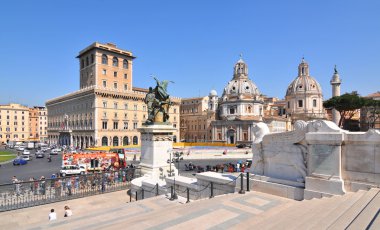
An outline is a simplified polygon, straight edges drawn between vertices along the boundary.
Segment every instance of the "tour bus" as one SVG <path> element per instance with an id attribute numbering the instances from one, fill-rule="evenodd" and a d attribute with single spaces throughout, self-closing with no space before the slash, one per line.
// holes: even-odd
<path id="1" fill-rule="evenodd" d="M 62 167 L 69 165 L 76 165 L 84 167 L 88 171 L 114 170 L 118 170 L 127 166 L 126 163 L 125 154 L 121 153 L 107 152 L 82 152 L 76 153 L 64 152 L 62 155 Z"/>

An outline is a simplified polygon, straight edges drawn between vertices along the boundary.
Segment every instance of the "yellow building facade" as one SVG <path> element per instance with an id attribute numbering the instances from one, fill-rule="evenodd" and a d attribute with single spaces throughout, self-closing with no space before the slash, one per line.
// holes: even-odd
<path id="1" fill-rule="evenodd" d="M 117 146 L 140 145 L 140 135 L 137 129 L 147 120 L 147 107 L 144 101 L 148 90 L 141 88 L 133 87 L 132 83 L 133 75 L 133 63 L 134 57 L 131 52 L 119 48 L 114 44 L 109 43 L 105 44 L 97 43 L 93 43 L 79 53 L 78 57 L 80 65 L 80 88 L 78 91 L 56 98 L 47 101 L 46 106 L 48 110 L 48 138 L 50 143 L 71 146 L 80 148 L 84 148 L 92 146 Z M 179 112 L 180 98 L 171 97 L 173 104 L 169 112 L 170 118 L 169 120 L 177 130 L 174 134 L 174 141 L 178 140 L 179 136 Z"/>
<path id="2" fill-rule="evenodd" d="M 31 141 L 35 141 L 46 142 L 47 140 L 47 123 L 48 125 L 47 116 L 47 111 L 46 107 L 34 106 L 33 108 L 29 108 L 29 136 L 28 140 Z"/>
<path id="3" fill-rule="evenodd" d="M 8 105 L 0 105 L 0 143 L 7 143 L 11 141 L 27 141 L 29 137 L 29 107 L 18 104 L 12 103 Z"/>

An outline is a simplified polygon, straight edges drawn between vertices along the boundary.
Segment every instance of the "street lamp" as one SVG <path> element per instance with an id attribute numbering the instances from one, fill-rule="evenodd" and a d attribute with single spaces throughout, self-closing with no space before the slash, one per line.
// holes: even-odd
<path id="1" fill-rule="evenodd" d="M 169 159 L 167 161 L 169 164 L 169 172 L 168 170 L 169 176 L 174 176 L 174 183 L 171 194 L 172 194 L 170 200 L 174 200 L 178 199 L 178 197 L 175 190 L 176 184 L 175 175 L 174 170 L 171 169 L 171 166 L 175 161 L 178 162 L 178 172 L 179 170 L 179 163 L 182 159 L 183 161 L 183 157 L 181 157 L 183 154 L 183 152 L 175 152 L 173 158 L 172 157 L 172 149 L 169 149 L 168 151 L 169 155 Z"/>

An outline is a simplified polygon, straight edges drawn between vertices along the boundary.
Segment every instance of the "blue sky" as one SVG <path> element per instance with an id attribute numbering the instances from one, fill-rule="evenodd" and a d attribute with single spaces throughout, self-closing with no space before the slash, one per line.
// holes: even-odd
<path id="1" fill-rule="evenodd" d="M 191 97 L 208 94 L 214 88 L 220 96 L 223 89 L 232 76 L 233 67 L 241 52 L 249 68 L 249 75 L 263 94 L 283 98 L 287 87 L 297 74 L 297 67 L 303 55 L 310 66 L 310 74 L 317 79 L 322 86 L 325 100 L 331 97 L 331 88 L 329 84 L 335 63 L 343 80 L 342 93 L 356 90 L 363 96 L 380 90 L 379 66 L 380 62 L 380 1 L 327 0 L 313 1 L 290 0 L 286 1 L 274 0 L 239 0 L 235 1 L 227 0 L 170 0 L 108 1 L 103 0 L 29 1 L 3 1 L 0 8 L 0 38 L 1 50 L 0 54 L 1 72 L 0 104 L 15 102 L 31 106 L 44 104 L 47 100 L 79 89 L 79 65 L 76 56 L 81 49 L 96 41 L 104 43 L 113 41 L 118 47 L 132 51 L 136 58 L 134 62 L 133 85 L 139 87 L 149 87 L 155 83 L 149 76 L 154 73 L 160 79 L 172 80 L 176 83 L 168 86 L 172 96 Z"/>

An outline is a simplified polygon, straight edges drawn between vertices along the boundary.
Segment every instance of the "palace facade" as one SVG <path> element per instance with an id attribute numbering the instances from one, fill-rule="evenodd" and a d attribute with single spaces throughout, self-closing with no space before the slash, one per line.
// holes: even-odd
<path id="1" fill-rule="evenodd" d="M 80 87 L 78 91 L 56 98 L 47 101 L 46 106 L 48 110 L 49 121 L 48 126 L 48 138 L 50 143 L 70 146 L 82 148 L 86 148 L 92 146 L 115 146 L 140 145 L 140 134 L 136 129 L 147 120 L 147 107 L 144 100 L 148 90 L 143 88 L 133 87 L 132 83 L 133 75 L 133 61 L 135 58 L 130 51 L 122 50 L 112 43 L 102 44 L 96 42 L 81 51 L 77 57 L 79 61 Z M 170 109 L 170 121 L 177 130 L 174 134 L 174 140 L 179 139 L 179 110 L 180 98 L 170 97 L 174 104 Z"/>

